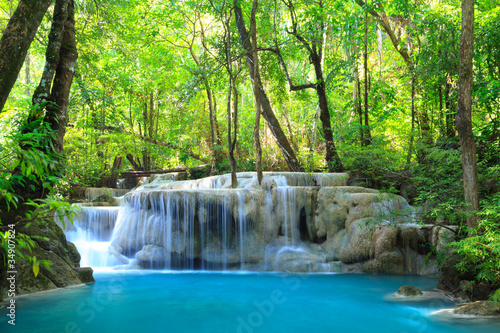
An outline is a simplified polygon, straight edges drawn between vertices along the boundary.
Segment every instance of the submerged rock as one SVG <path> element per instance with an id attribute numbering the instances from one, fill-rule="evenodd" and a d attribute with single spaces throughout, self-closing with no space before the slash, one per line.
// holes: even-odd
<path id="1" fill-rule="evenodd" d="M 412 286 L 405 285 L 400 287 L 396 294 L 402 296 L 409 297 L 422 296 L 423 294 L 423 292 L 417 288 L 413 286 Z"/>
<path id="2" fill-rule="evenodd" d="M 477 301 L 472 303 L 462 306 L 453 310 L 453 313 L 459 315 L 483 316 L 500 316 L 500 304 L 495 305 L 495 303 L 491 301 Z"/>

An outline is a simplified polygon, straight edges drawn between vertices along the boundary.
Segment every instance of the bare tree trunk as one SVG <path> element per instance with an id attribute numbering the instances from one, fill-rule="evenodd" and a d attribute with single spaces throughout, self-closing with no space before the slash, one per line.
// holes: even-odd
<path id="1" fill-rule="evenodd" d="M 289 170 L 297 172 L 302 171 L 302 168 L 296 156 L 273 111 L 268 98 L 262 86 L 258 86 L 258 92 L 261 103 L 262 111 L 262 115 L 270 129 L 273 136 L 287 163 Z M 255 74 L 253 62 L 253 58 L 251 55 L 252 46 L 245 25 L 242 10 L 237 0 L 233 1 L 235 14 L 235 18 L 239 34 L 241 46 L 247 52 L 246 57 L 247 66 L 249 67 L 250 76 L 254 82 L 261 82 L 260 75 L 258 77 L 254 77 Z"/>
<path id="2" fill-rule="evenodd" d="M 458 104 L 456 118 L 456 126 L 459 136 L 461 146 L 465 201 L 467 205 L 467 210 L 473 213 L 467 218 L 467 227 L 472 228 L 477 228 L 477 217 L 475 213 L 479 208 L 478 173 L 476 155 L 476 147 L 472 130 L 472 99 L 473 77 L 474 30 L 474 0 L 462 0 L 462 15 L 461 44 L 460 48 Z"/>
<path id="3" fill-rule="evenodd" d="M 10 92 L 16 81 L 25 59 L 29 48 L 33 40 L 41 22 L 50 5 L 53 0 L 41 0 L 37 1 L 27 0 L 21 0 L 3 33 L 0 42 L 0 112 L 2 111 Z"/>
<path id="4" fill-rule="evenodd" d="M 256 148 L 256 165 L 257 177 L 259 185 L 261 185 L 263 176 L 262 171 L 262 151 L 260 141 L 260 124 L 261 102 L 261 96 L 259 92 L 259 89 L 261 85 L 259 71 L 259 63 L 257 50 L 256 33 L 256 18 L 255 18 L 258 5 L 258 0 L 253 0 L 250 25 L 251 25 L 251 33 L 252 41 L 254 73 L 253 74 L 254 81 L 253 84 L 254 94 L 256 102 L 256 113 L 254 129 L 254 140 Z"/>

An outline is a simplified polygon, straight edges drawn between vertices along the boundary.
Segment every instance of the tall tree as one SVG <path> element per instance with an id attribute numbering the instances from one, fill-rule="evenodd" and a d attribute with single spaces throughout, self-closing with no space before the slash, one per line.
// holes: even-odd
<path id="1" fill-rule="evenodd" d="M 260 141 L 260 116 L 262 107 L 261 100 L 261 96 L 259 92 L 259 89 L 261 85 L 260 79 L 259 68 L 259 62 L 257 48 L 257 40 L 256 33 L 257 29 L 256 24 L 256 14 L 258 6 L 258 0 L 253 0 L 252 7 L 250 24 L 251 28 L 252 50 L 253 50 L 252 54 L 254 69 L 253 67 L 254 73 L 253 74 L 254 80 L 253 85 L 254 93 L 256 104 L 256 113 L 254 129 L 254 139 L 256 150 L 256 165 L 257 177 L 259 185 L 262 183 L 263 176 L 262 171 L 262 151 Z"/>
<path id="2" fill-rule="evenodd" d="M 468 206 L 468 210 L 473 212 L 479 210 L 478 173 L 476 155 L 476 147 L 472 130 L 472 99 L 473 77 L 474 30 L 474 0 L 462 0 L 462 24 L 461 33 L 460 56 L 458 90 L 458 104 L 456 118 L 456 128 L 458 132 L 461 146 L 462 165 L 464 186 L 465 200 Z M 467 218 L 467 226 L 474 229 L 477 225 L 477 216 L 473 213 Z"/>
<path id="3" fill-rule="evenodd" d="M 299 30 L 299 25 L 297 19 L 297 14 L 294 3 L 290 0 L 284 2 L 289 11 L 292 25 L 291 30 L 287 30 L 288 33 L 294 36 L 307 51 L 309 58 L 313 65 L 316 78 L 316 83 L 297 85 L 293 84 L 280 50 L 276 35 L 276 21 L 274 26 L 275 46 L 275 52 L 278 56 L 286 76 L 291 91 L 297 91 L 309 88 L 315 89 L 318 97 L 318 103 L 320 110 L 320 118 L 322 125 L 326 149 L 326 153 L 325 157 L 327 165 L 329 171 L 343 171 L 343 166 L 335 146 L 333 139 L 333 134 L 331 124 L 331 120 L 326 93 L 326 86 L 323 71 L 323 59 L 325 32 L 325 23 L 321 13 L 315 23 L 316 27 L 309 26 L 309 30 L 315 31 L 312 38 L 308 41 Z M 324 8 L 323 0 L 319 0 L 318 9 L 321 12 Z M 276 0 L 275 2 L 275 15 L 276 13 Z"/>
<path id="4" fill-rule="evenodd" d="M 278 146 L 284 157 L 290 171 L 298 172 L 303 170 L 298 159 L 280 125 L 279 122 L 274 113 L 267 95 L 262 85 L 257 85 L 261 106 L 262 115 L 273 135 Z M 238 0 L 234 0 L 233 3 L 236 23 L 240 39 L 240 43 L 245 52 L 245 56 L 250 76 L 253 82 L 261 82 L 260 76 L 257 71 L 258 77 L 254 77 L 255 73 L 252 54 L 252 48 L 250 36 L 248 35 L 241 7 Z"/>
<path id="5" fill-rule="evenodd" d="M 0 42 L 0 112 L 2 111 L 10 92 L 16 81 L 25 59 L 29 48 L 33 40 L 42 20 L 53 0 L 42 0 L 38 1 L 26 0 L 21 0 L 2 35 Z"/>
<path id="6" fill-rule="evenodd" d="M 61 32 L 62 36 L 58 50 L 59 54 L 57 55 L 47 53 L 47 62 L 54 57 L 57 61 L 54 74 L 52 67 L 45 69 L 52 72 L 52 76 L 46 76 L 45 70 L 43 76 L 52 83 L 52 88 L 50 94 L 50 98 L 51 104 L 47 105 L 45 120 L 50 124 L 52 129 L 56 131 L 56 136 L 54 142 L 54 147 L 57 152 L 62 152 L 65 132 L 68 119 L 69 96 L 75 70 L 75 66 L 78 55 L 76 47 L 75 28 L 74 0 L 57 0 L 54 15 L 53 27 L 61 23 L 55 21 L 56 14 L 65 9 L 65 14 L 62 22 L 63 28 Z M 32 100 L 36 102 L 37 96 L 40 92 L 37 87 Z M 52 36 L 55 40 L 59 41 L 59 36 Z M 39 87 L 46 85 L 41 81 Z M 51 44 L 50 40 L 51 36 L 49 34 L 49 45 Z M 59 6 L 64 7 L 58 9 Z"/>

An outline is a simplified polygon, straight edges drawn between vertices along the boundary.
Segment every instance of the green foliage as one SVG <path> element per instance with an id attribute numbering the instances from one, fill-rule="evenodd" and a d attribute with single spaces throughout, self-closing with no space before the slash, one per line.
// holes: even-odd
<path id="1" fill-rule="evenodd" d="M 419 164 L 413 168 L 413 181 L 418 195 L 415 199 L 415 204 L 423 207 L 424 222 L 429 223 L 434 223 L 439 220 L 441 223 L 450 224 L 460 224 L 465 218 L 463 211 L 464 207 L 461 159 L 460 151 L 455 149 L 444 149 L 436 147 L 428 150 L 424 164 Z"/>
<path id="2" fill-rule="evenodd" d="M 482 201 L 482 209 L 477 214 L 479 218 L 477 229 L 468 230 L 469 236 L 462 239 L 456 242 L 452 242 L 450 246 L 455 248 L 455 252 L 461 256 L 462 260 L 457 266 L 462 272 L 472 272 L 478 282 L 484 282 L 499 286 L 500 282 L 500 195 L 498 193 Z M 499 293 L 498 289 L 494 296 L 498 300 Z"/>
<path id="3" fill-rule="evenodd" d="M 404 161 L 401 155 L 396 151 L 391 149 L 387 142 L 378 142 L 375 140 L 373 144 L 368 147 L 360 147 L 356 145 L 344 145 L 341 152 L 345 168 L 350 171 L 350 177 L 352 182 L 361 186 L 369 187 L 383 190 L 391 193 L 395 193 L 404 179 L 404 174 L 400 172 L 402 168 Z"/>

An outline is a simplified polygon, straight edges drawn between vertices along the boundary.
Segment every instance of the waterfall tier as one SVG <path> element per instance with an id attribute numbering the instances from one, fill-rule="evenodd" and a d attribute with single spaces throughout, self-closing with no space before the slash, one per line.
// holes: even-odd
<path id="1" fill-rule="evenodd" d="M 120 207 L 85 208 L 74 226 L 76 230 L 66 229 L 68 239 L 74 241 L 82 255 L 82 264 L 98 267 L 118 267 L 169 269 L 244 270 L 303 272 L 367 271 L 385 273 L 425 273 L 430 270 L 422 265 L 425 252 L 421 247 L 424 242 L 442 240 L 441 231 L 419 227 L 414 224 L 414 210 L 402 197 L 380 193 L 375 190 L 346 185 L 347 174 L 265 173 L 261 187 L 258 183 L 254 172 L 238 173 L 238 187 L 231 188 L 230 174 L 189 181 L 176 181 L 167 175 L 157 175 L 124 196 Z"/>

